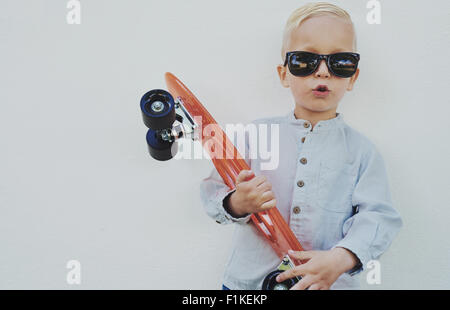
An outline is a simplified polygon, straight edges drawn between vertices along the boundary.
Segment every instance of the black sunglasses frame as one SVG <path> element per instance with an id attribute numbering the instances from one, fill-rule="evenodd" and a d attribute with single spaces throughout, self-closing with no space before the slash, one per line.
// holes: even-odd
<path id="1" fill-rule="evenodd" d="M 289 65 L 288 67 L 292 74 L 296 76 L 308 76 L 316 72 L 319 67 L 322 60 L 325 60 L 328 68 L 329 72 L 338 77 L 346 78 L 350 78 L 356 73 L 358 66 L 360 58 L 360 54 L 351 52 L 343 52 L 325 55 L 302 51 L 292 51 L 286 53 L 285 61 L 283 66 Z M 300 74 L 296 74 L 292 73 L 290 66 L 290 60 L 291 56 L 298 53 L 302 53 L 311 55 L 316 57 L 318 61 L 314 69 L 310 73 L 302 75 Z M 350 76 L 337 74 L 334 72 L 330 63 L 330 58 L 337 55 L 349 55 L 356 58 L 357 62 L 354 71 Z"/>

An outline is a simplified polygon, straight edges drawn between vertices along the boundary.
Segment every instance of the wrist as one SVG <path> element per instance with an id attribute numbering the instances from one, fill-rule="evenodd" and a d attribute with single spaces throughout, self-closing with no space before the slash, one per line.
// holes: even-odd
<path id="1" fill-rule="evenodd" d="M 236 199 L 235 192 L 232 193 L 232 194 L 228 196 L 224 199 L 224 203 L 223 205 L 225 209 L 232 217 L 237 218 L 243 217 L 247 215 L 247 213 L 237 209 Z"/>
<path id="2" fill-rule="evenodd" d="M 358 264 L 359 260 L 355 254 L 349 250 L 345 248 L 341 247 L 337 247 L 332 249 L 332 250 L 335 254 L 337 259 L 338 269 L 339 269 L 342 274 L 351 270 Z"/>

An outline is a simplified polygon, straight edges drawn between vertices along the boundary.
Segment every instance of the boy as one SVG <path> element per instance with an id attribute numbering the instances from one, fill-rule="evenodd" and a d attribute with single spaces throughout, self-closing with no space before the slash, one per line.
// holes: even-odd
<path id="1" fill-rule="evenodd" d="M 277 170 L 260 171 L 260 159 L 245 159 L 253 171 L 241 171 L 236 182 L 236 188 L 230 191 L 215 170 L 201 183 L 201 197 L 207 213 L 221 224 L 236 223 L 232 250 L 223 279 L 224 288 L 237 289 L 260 289 L 265 276 L 281 262 L 265 239 L 250 222 L 250 213 L 260 212 L 276 206 L 304 248 L 305 252 L 289 252 L 290 256 L 307 262 L 281 274 L 276 280 L 280 282 L 295 275 L 303 278 L 291 289 L 355 289 L 359 287 L 359 279 L 353 275 L 360 272 L 369 260 L 378 258 L 389 246 L 402 225 L 401 218 L 392 205 L 384 161 L 374 145 L 364 136 L 345 123 L 342 114 L 336 112 L 338 104 L 346 92 L 352 90 L 359 74 L 358 64 L 359 55 L 355 53 L 356 41 L 354 26 L 348 13 L 335 5 L 321 2 L 303 6 L 292 13 L 285 27 L 282 48 L 283 64 L 278 65 L 277 69 L 282 85 L 290 89 L 295 101 L 295 108 L 285 116 L 255 120 L 254 124 L 278 124 L 280 156 Z M 247 140 L 246 155 L 249 148 Z"/>

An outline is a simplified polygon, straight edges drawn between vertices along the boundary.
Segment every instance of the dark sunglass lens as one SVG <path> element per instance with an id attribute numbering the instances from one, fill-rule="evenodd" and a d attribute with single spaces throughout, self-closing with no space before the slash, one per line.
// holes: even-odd
<path id="1" fill-rule="evenodd" d="M 289 68 L 292 74 L 296 76 L 305 76 L 309 75 L 314 72 L 317 66 L 318 59 L 316 55 L 308 53 L 295 53 L 291 55 L 289 63 Z"/>
<path id="2" fill-rule="evenodd" d="M 356 56 L 351 54 L 347 54 L 343 53 L 344 54 L 338 54 L 331 56 L 330 61 L 330 63 L 331 69 L 335 75 L 343 77 L 351 77 L 356 71 L 358 64 L 358 60 Z"/>

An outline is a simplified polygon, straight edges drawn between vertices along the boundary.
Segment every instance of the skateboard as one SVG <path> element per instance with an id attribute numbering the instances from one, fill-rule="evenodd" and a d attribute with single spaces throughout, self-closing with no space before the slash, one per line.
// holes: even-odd
<path id="1" fill-rule="evenodd" d="M 155 159 L 162 161 L 169 160 L 176 155 L 178 149 L 177 140 L 184 138 L 200 141 L 203 147 L 208 153 L 215 167 L 225 183 L 230 189 L 234 189 L 236 178 L 241 170 L 250 170 L 249 166 L 229 139 L 211 115 L 190 90 L 175 76 L 167 71 L 165 78 L 168 91 L 160 89 L 154 89 L 144 94 L 141 99 L 140 105 L 144 123 L 148 129 L 146 139 L 150 155 Z M 300 261 L 292 260 L 287 254 L 287 250 L 303 251 L 303 248 L 276 207 L 267 211 L 251 214 L 251 220 L 270 245 L 281 260 L 281 264 L 265 278 L 262 289 L 290 289 L 301 277 L 293 278 L 278 284 L 275 279 L 278 274 L 301 263 Z M 207 126 L 213 127 L 214 134 L 201 129 Z M 198 121 L 201 120 L 201 127 Z"/>

